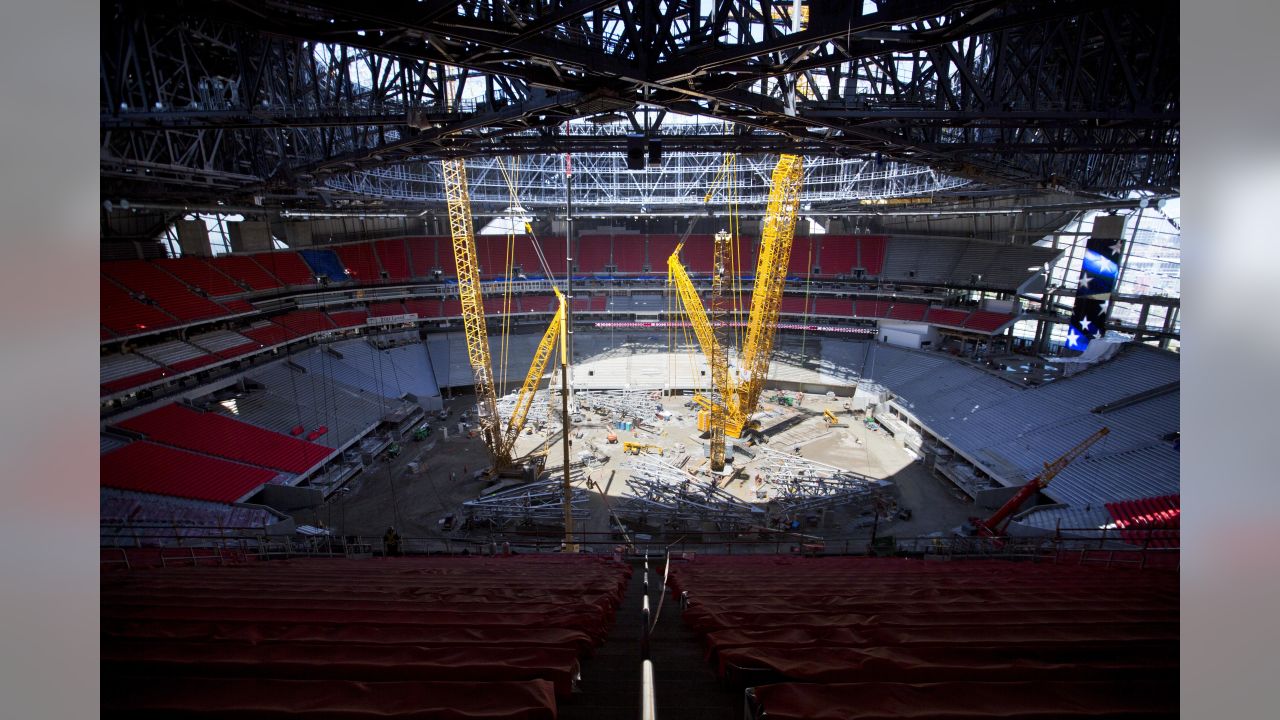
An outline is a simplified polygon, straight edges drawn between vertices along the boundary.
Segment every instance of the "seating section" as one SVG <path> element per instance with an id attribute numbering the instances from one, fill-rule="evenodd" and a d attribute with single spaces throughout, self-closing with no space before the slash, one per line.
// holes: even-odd
<path id="1" fill-rule="evenodd" d="M 142 302 L 108 278 L 103 276 L 100 280 L 100 323 L 122 337 L 179 324 L 178 320 L 157 306 Z"/>
<path id="2" fill-rule="evenodd" d="M 240 314 L 253 312 L 256 308 L 249 302 L 241 298 L 222 299 L 221 303 L 233 314 Z"/>
<path id="3" fill-rule="evenodd" d="M 910 559 L 699 556 L 691 561 L 672 561 L 669 584 L 676 599 L 686 592 L 685 624 L 702 637 L 718 674 L 737 687 L 753 686 L 754 717 L 782 718 L 1127 717 L 1177 712 L 1179 610 L 1177 570 L 983 560 L 938 562 Z"/>
<path id="4" fill-rule="evenodd" d="M 230 277 L 245 284 L 252 291 L 274 290 L 282 286 L 280 279 L 270 273 L 250 255 L 233 254 L 217 256 L 208 260 L 211 265 Z M 260 255 L 259 258 L 266 258 L 270 255 Z"/>
<path id="5" fill-rule="evenodd" d="M 826 316 L 847 317 L 852 316 L 853 304 L 851 300 L 847 299 L 820 297 L 814 298 L 814 314 Z"/>
<path id="6" fill-rule="evenodd" d="M 238 333 L 229 331 L 216 331 L 192 336 L 189 342 L 222 358 L 230 358 L 239 356 L 259 349 L 260 344 Z"/>
<path id="7" fill-rule="evenodd" d="M 681 255 L 684 265 L 689 272 L 695 274 L 710 274 L 713 268 L 714 244 L 714 238 L 709 235 L 690 235 L 686 240 Z"/>
<path id="8" fill-rule="evenodd" d="M 792 277 L 807 277 L 811 274 L 813 266 L 817 265 L 819 261 L 820 241 L 819 237 L 796 237 L 793 242 L 788 267 L 788 275 Z"/>
<path id="9" fill-rule="evenodd" d="M 641 270 L 627 270 L 623 267 L 635 267 L 634 258 L 638 257 L 642 249 L 645 249 L 650 273 L 666 275 L 668 258 L 678 244 L 679 236 L 665 235 L 631 236 L 615 236 L 615 260 L 620 272 L 637 272 Z"/>
<path id="10" fill-rule="evenodd" d="M 332 311 L 327 313 L 334 325 L 339 328 L 364 326 L 369 315 L 368 309 L 353 309 L 352 310 Z"/>
<path id="11" fill-rule="evenodd" d="M 157 380 L 170 374 L 165 368 L 144 356 L 134 353 L 121 353 L 106 356 L 100 359 L 100 395 L 107 395 L 123 391 L 145 383 Z"/>
<path id="12" fill-rule="evenodd" d="M 561 236 L 547 236 L 539 238 L 543 254 L 551 270 L 557 274 L 564 274 L 566 266 L 566 253 L 565 238 Z M 530 277 L 543 275 L 541 265 L 537 263 L 536 256 L 528 239 L 517 238 L 517 257 L 521 263 L 523 272 Z M 522 241 L 524 250 L 520 250 Z"/>
<path id="13" fill-rule="evenodd" d="M 224 503 L 236 502 L 278 477 L 276 471 L 187 451 L 143 440 L 100 456 L 101 486 L 110 488 Z"/>
<path id="14" fill-rule="evenodd" d="M 308 716 L 342 718 L 510 718 L 554 720 L 558 698 L 568 697 L 583 662 L 609 631 L 630 574 L 630 567 L 604 559 L 578 556 L 541 555 L 502 557 L 414 557 L 371 560 L 311 559 L 240 563 L 222 567 L 174 567 L 103 571 L 101 593 L 103 709 L 113 716 L 187 716 L 191 713 L 230 718 L 294 718 L 302 708 Z"/>
<path id="15" fill-rule="evenodd" d="M 888 302 L 884 317 L 897 320 L 923 322 L 928 310 L 928 306 L 922 303 L 910 303 Z"/>
<path id="16" fill-rule="evenodd" d="M 388 279 L 394 281 L 411 279 L 411 269 L 404 239 L 391 239 L 375 241 L 373 246 L 382 269 L 387 272 Z"/>
<path id="17" fill-rule="evenodd" d="M 554 296 L 548 295 L 530 295 L 519 298 L 520 307 L 523 312 L 529 313 L 534 312 L 539 313 L 554 312 L 557 308 L 557 304 Z"/>
<path id="18" fill-rule="evenodd" d="M 268 468 L 295 473 L 305 472 L 324 460 L 331 453 L 328 448 L 267 430 L 215 413 L 205 413 L 174 403 L 118 423 L 118 427 L 140 433 L 159 443 Z"/>
<path id="19" fill-rule="evenodd" d="M 369 314 L 374 317 L 380 317 L 396 315 L 402 315 L 406 313 L 405 307 L 400 300 L 371 303 L 369 307 Z"/>
<path id="20" fill-rule="evenodd" d="M 799 296 L 785 296 L 781 299 L 779 309 L 782 314 L 806 314 L 809 312 L 806 298 Z"/>
<path id="21" fill-rule="evenodd" d="M 437 299 L 408 299 L 403 302 L 407 313 L 415 313 L 420 317 L 441 317 L 442 309 L 441 301 Z"/>
<path id="22" fill-rule="evenodd" d="M 969 311 L 938 308 L 930 308 L 926 317 L 928 322 L 932 324 L 947 325 L 957 327 L 963 327 L 965 321 L 971 313 Z"/>
<path id="23" fill-rule="evenodd" d="M 296 310 L 277 316 L 273 319 L 275 323 L 285 328 L 296 336 L 303 336 L 334 328 L 334 324 L 327 314 L 320 310 Z"/>
<path id="24" fill-rule="evenodd" d="M 207 365 L 219 361 L 219 357 L 188 343 L 176 340 L 147 346 L 139 349 L 139 353 L 178 372 L 183 372 Z"/>
<path id="25" fill-rule="evenodd" d="M 886 249 L 889 238 L 876 236 L 862 236 L 857 238 L 858 248 L 858 266 L 862 267 L 868 276 L 877 277 L 881 276 L 883 272 Z"/>
<path id="26" fill-rule="evenodd" d="M 508 237 L 504 235 L 483 235 L 476 238 L 477 258 L 480 264 L 482 277 L 487 278 L 505 277 L 508 258 Z M 527 237 L 517 235 L 511 248 L 512 268 L 519 264 L 521 248 L 527 249 L 527 257 L 535 257 Z M 537 268 L 536 258 L 530 263 L 531 268 Z"/>
<path id="27" fill-rule="evenodd" d="M 986 311 L 975 311 L 964 323 L 964 327 L 984 332 L 994 332 L 1012 320 L 1014 316 L 1004 313 L 997 313 Z"/>
<path id="28" fill-rule="evenodd" d="M 159 267 L 155 262 L 129 260 L 102 263 L 102 272 L 133 292 L 142 294 L 154 301 L 158 306 L 181 321 L 194 321 L 228 314 L 227 309 L 215 302 L 199 295 L 182 282 Z"/>
<path id="29" fill-rule="evenodd" d="M 103 265 L 100 339 L 104 342 L 165 328 L 253 313 L 258 309 L 241 295 L 249 292 L 280 291 L 314 287 L 320 275 L 334 282 L 378 283 L 433 279 L 437 266 L 447 278 L 454 274 L 451 240 L 446 237 L 409 237 L 302 250 L 141 261 L 109 261 Z M 873 274 L 888 248 L 898 253 L 890 276 L 906 267 L 930 267 L 930 279 L 948 265 L 952 274 L 1004 264 L 1043 260 L 1056 251 L 964 241 L 927 241 L 864 236 L 829 235 L 796 237 L 788 269 L 791 277 L 808 277 L 813 267 L 820 267 L 823 276 L 843 276 L 862 264 Z M 648 266 L 652 274 L 664 273 L 666 259 L 679 240 L 677 235 L 589 234 L 580 237 L 576 259 L 580 273 L 603 273 L 616 266 L 617 272 L 639 274 Z M 363 325 L 357 315 L 342 315 L 338 324 L 323 312 L 299 312 L 277 318 L 271 326 L 255 325 L 244 333 L 262 347 L 326 329 Z M 1006 315 L 980 312 L 965 318 L 938 310 L 928 321 L 990 333 L 1009 321 Z M 483 236 L 477 239 L 483 274 L 492 279 L 502 274 L 507 250 L 507 236 Z M 689 235 L 683 257 L 690 271 L 704 276 L 711 268 L 713 235 Z M 458 317 L 461 310 L 454 301 L 438 308 L 436 299 L 405 299 L 405 312 L 417 312 L 420 317 Z M 515 237 L 514 261 L 527 276 L 536 277 L 542 273 L 529 235 Z M 875 311 L 860 316 L 924 321 L 921 304 L 871 304 Z M 817 295 L 807 309 L 825 317 L 848 317 L 844 301 Z M 739 269 L 746 278 L 753 275 L 757 247 L 755 238 L 739 237 Z M 565 255 L 563 238 L 547 237 L 538 241 L 552 268 L 562 268 Z M 385 301 L 371 306 L 373 316 L 400 314 L 398 301 Z M 786 313 L 804 313 L 804 301 L 791 297 L 783 303 Z M 593 303 L 579 303 L 583 312 L 604 309 Z M 500 304 L 487 301 L 488 313 L 497 313 Z M 517 299 L 515 312 L 530 311 Z M 1025 279 L 1025 266 L 1011 281 Z M 538 313 L 541 296 L 529 305 Z M 1018 257 L 1005 263 L 1008 252 Z"/>
<path id="30" fill-rule="evenodd" d="M 533 246 L 534 241 L 529 235 L 515 235 L 511 247 L 513 259 L 513 267 L 527 276 L 540 276 L 544 274 L 536 251 Z M 551 257 L 547 258 L 554 271 L 563 273 L 564 264 L 563 239 L 544 238 L 539 243 L 545 253 L 552 248 L 561 248 L 558 253 L 559 263 L 554 265 Z M 505 245 L 508 239 L 504 236 L 499 236 L 503 243 L 504 249 L 500 257 L 505 261 Z"/>
<path id="31" fill-rule="evenodd" d="M 310 269 L 311 273 L 316 276 L 326 277 L 332 282 L 345 282 L 351 280 L 348 270 L 342 260 L 333 249 L 301 249 L 297 253 Z"/>
<path id="32" fill-rule="evenodd" d="M 611 246 L 612 236 L 606 235 L 582 235 L 579 239 L 579 245 L 576 263 L 578 272 L 587 273 L 602 273 L 606 271 L 606 266 L 612 263 L 611 258 Z M 621 254 L 618 270 L 622 272 L 641 272 L 643 264 L 643 255 L 641 251 Z M 642 247 L 633 246 L 637 250 L 642 250 Z"/>
<path id="33" fill-rule="evenodd" d="M 100 524 L 104 548 L 111 539 L 118 546 L 132 546 L 152 542 L 162 543 L 176 536 L 199 536 L 207 539 L 211 530 L 261 532 L 263 528 L 280 521 L 277 514 L 265 508 L 139 492 L 103 487 L 100 492 Z M 141 537 L 135 529 L 160 528 L 163 535 L 159 538 L 147 532 L 148 538 Z M 113 559 L 119 559 L 118 553 Z"/>
<path id="34" fill-rule="evenodd" d="M 361 243 L 348 245 L 335 246 L 334 251 L 345 268 L 347 273 L 347 279 L 356 282 L 365 284 L 382 282 L 381 271 L 373 245 L 368 243 Z"/>
<path id="35" fill-rule="evenodd" d="M 437 262 L 437 239 L 430 237 L 409 237 L 404 240 L 409 253 L 411 276 L 419 278 L 432 278 L 433 270 L 438 267 Z M 450 269 L 453 267 L 450 247 L 445 247 L 445 254 L 449 256 L 448 260 Z"/>
<path id="36" fill-rule="evenodd" d="M 823 276 L 842 276 L 849 275 L 852 269 L 857 263 L 857 238 L 850 236 L 839 236 L 827 235 L 822 238 L 821 256 L 819 260 Z"/>
<path id="37" fill-rule="evenodd" d="M 228 277 L 207 263 L 204 259 L 192 255 L 178 258 L 154 261 L 156 265 L 185 282 L 189 286 L 203 290 L 209 297 L 218 298 L 239 295 L 245 291 Z"/>
<path id="38" fill-rule="evenodd" d="M 316 274 L 297 253 L 288 251 L 254 254 L 251 258 L 285 284 L 291 286 L 312 286 L 316 284 Z"/>
<path id="39" fill-rule="evenodd" d="M 1180 496 L 1176 495 L 1165 496 L 1105 504 L 1108 511 L 1111 515 L 1125 542 L 1135 545 L 1162 548 L 1179 548 L 1180 506 Z"/>
<path id="40" fill-rule="evenodd" d="M 297 337 L 297 334 L 279 325 L 267 320 L 263 320 L 255 323 L 240 333 L 257 342 L 259 348 L 281 344 Z"/>

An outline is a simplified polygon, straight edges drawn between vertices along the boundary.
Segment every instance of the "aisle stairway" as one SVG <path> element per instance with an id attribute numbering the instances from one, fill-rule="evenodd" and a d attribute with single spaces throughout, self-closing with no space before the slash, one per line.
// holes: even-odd
<path id="1" fill-rule="evenodd" d="M 654 667 L 657 713 L 662 720 L 735 720 L 741 717 L 741 693 L 730 689 L 719 681 L 705 659 L 697 634 L 688 629 L 682 620 L 679 604 L 668 598 L 657 617 L 657 624 L 651 636 L 650 657 Z M 644 593 L 644 561 L 637 560 L 613 629 L 603 644 L 584 666 L 579 692 L 559 704 L 560 720 L 634 720 L 639 716 L 642 620 L 641 611 Z M 656 612 L 661 592 L 661 560 L 650 562 L 650 607 Z"/>

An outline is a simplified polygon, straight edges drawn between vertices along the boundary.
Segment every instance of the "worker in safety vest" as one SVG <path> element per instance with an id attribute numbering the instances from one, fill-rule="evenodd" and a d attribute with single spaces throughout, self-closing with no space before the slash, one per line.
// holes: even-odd
<path id="1" fill-rule="evenodd" d="M 383 536 L 384 552 L 386 556 L 399 556 L 401 553 L 400 549 L 401 541 L 400 537 L 393 527 L 389 526 Z"/>

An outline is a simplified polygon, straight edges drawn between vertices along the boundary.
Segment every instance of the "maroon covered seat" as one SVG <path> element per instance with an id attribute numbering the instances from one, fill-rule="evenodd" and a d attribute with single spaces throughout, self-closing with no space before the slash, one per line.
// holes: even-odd
<path id="1" fill-rule="evenodd" d="M 238 678 L 127 676 L 103 681 L 102 718 L 253 718 L 259 720 L 310 717 L 331 720 L 370 720 L 390 718 L 413 720 L 553 720 L 557 716 L 553 683 L 543 680 L 500 682 L 375 682 Z"/>
<path id="2" fill-rule="evenodd" d="M 607 558 L 518 556 L 514 557 L 415 557 L 378 559 L 313 558 L 257 562 L 248 557 L 240 564 L 222 567 L 172 567 L 123 570 L 102 574 L 100 623 L 104 713 L 109 717 L 147 717 L 502 718 L 555 718 L 556 695 L 569 696 L 583 660 L 602 643 L 620 603 L 631 569 Z"/>
<path id="3" fill-rule="evenodd" d="M 897 682 L 978 681 L 987 680 L 1095 680 L 1105 677 L 1112 681 L 1141 679 L 1177 682 L 1177 643 L 1131 644 L 1123 646 L 1102 642 L 1072 646 L 1020 646 L 970 645 L 961 647 L 861 648 L 819 647 L 815 648 L 757 647 L 726 649 L 719 654 L 719 669 L 721 676 L 730 670 L 768 670 L 784 679 L 825 683 L 874 681 Z"/>
<path id="4" fill-rule="evenodd" d="M 837 684 L 781 683 L 752 688 L 755 717 L 766 717 L 771 720 L 944 720 L 1008 718 L 1173 718 L 1178 714 L 1178 693 L 1163 683 L 1051 682 L 944 682 L 921 684 L 889 683 L 847 683 Z"/>
<path id="5" fill-rule="evenodd" d="M 147 640 L 128 642 L 112 642 L 102 649 L 101 660 L 112 665 L 113 672 L 156 676 L 233 677 L 383 681 L 502 681 L 542 679 L 552 681 L 559 696 L 568 696 L 579 670 L 577 651 L 571 647 L 437 646 L 340 643 L 312 644 L 272 643 L 259 645 L 202 641 Z"/>

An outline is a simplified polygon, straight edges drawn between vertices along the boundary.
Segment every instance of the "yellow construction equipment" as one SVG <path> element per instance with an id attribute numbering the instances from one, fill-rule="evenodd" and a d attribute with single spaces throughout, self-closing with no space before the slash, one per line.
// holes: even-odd
<path id="1" fill-rule="evenodd" d="M 447 203 L 469 361 L 473 371 L 481 434 L 493 455 L 495 475 L 512 468 L 514 448 L 557 342 L 562 339 L 566 314 L 565 299 L 557 288 L 551 287 L 560 304 L 537 348 L 512 413 L 505 426 L 499 416 L 480 281 L 480 270 L 477 257 L 467 184 L 465 162 L 461 159 L 443 160 L 445 194 Z"/>
<path id="2" fill-rule="evenodd" d="M 836 415 L 829 410 L 824 410 L 824 418 L 828 424 L 833 425 L 839 424 L 841 422 Z"/>
<path id="3" fill-rule="evenodd" d="M 646 450 L 655 451 L 660 455 L 664 455 L 664 448 L 657 445 L 625 441 L 623 444 L 624 453 L 635 455 L 639 455 L 641 452 Z"/>
<path id="4" fill-rule="evenodd" d="M 693 399 L 705 408 L 699 412 L 699 428 L 706 426 L 712 431 L 712 469 L 718 451 L 723 454 L 723 439 L 716 448 L 717 405 L 723 409 L 724 435 L 736 438 L 741 436 L 757 406 L 768 370 L 797 217 L 803 173 L 802 159 L 798 156 L 783 154 L 775 167 L 759 252 L 744 345 L 740 356 L 740 371 L 734 378 L 730 376 L 725 350 L 690 278 L 679 257 L 685 243 L 679 243 L 668 259 L 668 282 L 674 286 L 702 350 L 710 365 L 713 389 L 718 397 L 711 400 L 697 396 Z"/>

